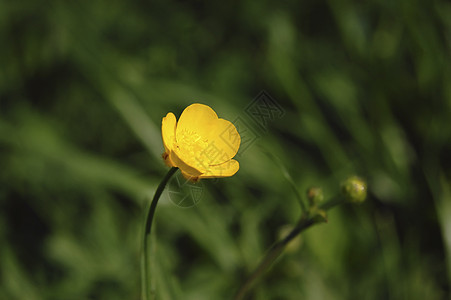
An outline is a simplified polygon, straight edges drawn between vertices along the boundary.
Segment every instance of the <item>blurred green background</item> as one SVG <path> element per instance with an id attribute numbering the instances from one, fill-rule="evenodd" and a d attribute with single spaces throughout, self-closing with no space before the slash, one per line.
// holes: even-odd
<path id="1" fill-rule="evenodd" d="M 170 110 L 178 116 L 186 106 L 196 101 L 210 105 L 221 117 L 231 120 L 241 117 L 250 127 L 242 135 L 253 143 L 238 155 L 241 168 L 232 178 L 202 181 L 202 195 L 195 207 L 178 207 L 165 192 L 156 212 L 156 276 L 157 299 L 230 299 L 240 284 L 285 227 L 296 222 L 300 212 L 297 201 L 280 168 L 286 167 L 302 193 L 311 185 L 322 186 L 327 199 L 336 194 L 343 179 L 355 173 L 367 179 L 370 193 L 366 203 L 359 206 L 344 205 L 329 212 L 329 222 L 305 231 L 298 246 L 291 247 L 249 295 L 251 299 L 449 299 L 451 268 L 451 2 L 438 0 L 358 1 L 188 1 L 4 1 L 0 2 L 0 299 L 140 299 L 140 239 L 145 208 L 167 169 L 162 162 L 161 119 Z M 284 114 L 269 120 L 264 129 L 255 127 L 245 110 L 263 89 L 284 109 Z M 279 158 L 279 163 L 265 155 L 266 151 Z"/>

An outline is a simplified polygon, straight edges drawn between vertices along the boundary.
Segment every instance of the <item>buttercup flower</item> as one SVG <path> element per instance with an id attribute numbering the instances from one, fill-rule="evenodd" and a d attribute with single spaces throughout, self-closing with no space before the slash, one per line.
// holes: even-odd
<path id="1" fill-rule="evenodd" d="M 173 167 L 178 167 L 185 178 L 195 181 L 201 178 L 209 178 L 228 177 L 233 175 L 239 170 L 239 162 L 233 159 L 239 148 L 241 140 L 240 136 L 235 127 L 232 123 L 224 119 L 219 118 L 212 108 L 206 105 L 196 103 L 187 107 L 182 113 L 178 121 L 173 113 L 168 113 L 162 120 L 162 135 L 165 151 L 163 157 L 167 165 Z"/>

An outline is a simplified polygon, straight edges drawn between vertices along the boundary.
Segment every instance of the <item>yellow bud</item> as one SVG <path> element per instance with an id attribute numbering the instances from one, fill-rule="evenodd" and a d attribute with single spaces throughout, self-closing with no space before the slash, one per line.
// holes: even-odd
<path id="1" fill-rule="evenodd" d="M 361 203 L 365 201 L 367 194 L 367 187 L 366 182 L 362 179 L 356 176 L 352 176 L 347 179 L 342 183 L 341 188 L 342 192 L 348 201 L 352 203 Z"/>

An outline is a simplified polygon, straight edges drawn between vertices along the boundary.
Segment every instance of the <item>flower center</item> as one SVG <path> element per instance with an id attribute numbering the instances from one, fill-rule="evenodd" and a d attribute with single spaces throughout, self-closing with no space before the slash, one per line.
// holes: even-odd
<path id="1" fill-rule="evenodd" d="M 206 153 L 204 153 L 207 148 L 209 144 L 207 139 L 204 138 L 196 132 L 187 130 L 183 130 L 178 133 L 176 137 L 177 143 L 176 147 L 180 150 L 180 158 L 186 163 L 199 169 L 205 170 L 208 166 L 208 161 L 205 159 Z"/>

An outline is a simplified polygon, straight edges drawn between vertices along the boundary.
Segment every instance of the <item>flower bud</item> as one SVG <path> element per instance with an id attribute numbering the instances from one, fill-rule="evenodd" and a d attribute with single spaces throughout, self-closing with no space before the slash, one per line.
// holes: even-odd
<path id="1" fill-rule="evenodd" d="M 366 182 L 362 179 L 356 176 L 352 176 L 343 182 L 341 186 L 341 190 L 344 195 L 345 196 L 347 201 L 353 203 L 362 203 L 366 199 L 367 193 L 367 187 Z"/>
<path id="2" fill-rule="evenodd" d="M 323 201 L 324 197 L 322 189 L 318 187 L 310 187 L 307 191 L 307 196 L 309 203 L 311 206 L 315 206 L 319 204 L 319 203 Z"/>

